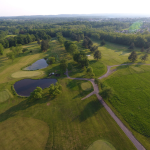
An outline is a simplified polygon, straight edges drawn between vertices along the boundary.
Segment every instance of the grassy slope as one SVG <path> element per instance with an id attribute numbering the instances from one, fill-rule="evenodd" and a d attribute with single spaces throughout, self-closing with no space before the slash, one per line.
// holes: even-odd
<path id="1" fill-rule="evenodd" d="M 11 75 L 13 78 L 20 78 L 27 77 L 25 78 L 29 77 L 32 77 L 42 75 L 45 73 L 42 71 L 18 71 L 14 73 Z"/>
<path id="2" fill-rule="evenodd" d="M 89 146 L 88 150 L 115 150 L 115 148 L 109 143 L 105 141 L 101 140 L 99 140 L 95 141 L 94 144 L 93 142 L 91 146 L 90 144 L 90 148 Z"/>
<path id="3" fill-rule="evenodd" d="M 122 131 L 106 111 L 100 104 L 97 100 L 96 96 L 92 96 L 84 101 L 81 101 L 81 97 L 82 98 L 91 91 L 86 92 L 81 89 L 80 85 L 86 81 L 77 81 L 66 79 L 60 79 L 59 81 L 63 87 L 63 91 L 61 95 L 54 99 L 50 99 L 48 95 L 44 94 L 45 97 L 41 100 L 34 103 L 28 104 L 26 103 L 25 98 L 20 98 L 15 96 L 11 100 L 1 104 L 0 107 L 0 122 L 4 123 L 8 118 L 17 117 L 29 117 L 41 120 L 47 123 L 50 131 L 46 149 L 64 149 L 86 149 L 96 140 L 102 139 L 106 140 L 112 144 L 117 149 L 132 149 L 136 149 L 131 142 L 124 134 Z M 0 61 L 4 65 L 0 68 L 2 77 L 0 80 L 1 83 L 6 82 L 0 85 L 0 89 L 7 87 L 11 90 L 9 86 L 18 80 L 10 77 L 12 73 L 18 71 L 23 67 L 45 56 L 52 55 L 58 55 L 57 60 L 61 59 L 65 57 L 70 61 L 72 61 L 69 55 L 67 55 L 63 48 L 58 45 L 56 41 L 52 41 L 51 46 L 51 50 L 49 50 L 45 53 L 38 53 L 39 47 L 36 43 L 32 43 L 27 46 L 29 49 L 33 50 L 33 54 L 23 54 L 12 63 L 12 62 L 4 57 L 0 59 L 5 61 Z M 59 62 L 43 69 L 46 73 L 59 69 Z M 47 102 L 51 102 L 49 106 L 47 106 Z M 9 50 L 4 51 L 8 52 Z M 6 76 L 5 78 L 4 73 Z"/>
<path id="4" fill-rule="evenodd" d="M 135 65 L 131 66 L 126 66 L 116 67 L 119 69 L 103 82 L 111 87 L 112 87 L 115 92 L 115 96 L 110 99 L 108 103 L 111 103 L 118 112 L 122 115 L 121 120 L 125 119 L 131 127 L 133 128 L 132 131 L 143 145 L 148 149 L 150 149 L 150 138 L 140 135 L 143 134 L 149 136 L 150 136 L 150 121 L 149 114 L 150 116 L 149 107 L 149 99 L 150 95 L 149 93 L 150 85 L 149 81 L 150 75 L 150 66 L 144 65 Z"/>
<path id="5" fill-rule="evenodd" d="M 0 124 L 0 131 L 1 129 L 0 136 L 0 149 L 7 150 L 17 149 L 24 150 L 29 150 L 34 149 L 43 150 L 45 147 L 49 133 L 49 129 L 48 125 L 45 122 L 38 120 L 30 118 L 18 117 L 16 118 L 9 119 L 1 123 Z"/>
<path id="6" fill-rule="evenodd" d="M 86 149 L 96 140 L 103 139 L 107 141 L 113 145 L 117 149 L 127 149 L 131 150 L 135 149 L 129 139 L 125 136 L 123 132 L 114 121 L 107 112 L 104 107 L 100 104 L 95 95 L 81 102 L 81 98 L 85 96 L 88 93 L 81 90 L 76 82 L 81 83 L 84 81 L 77 81 L 66 79 L 60 79 L 59 81 L 63 88 L 62 94 L 60 94 L 56 99 L 50 99 L 45 89 L 45 96 L 43 99 L 29 105 L 24 101 L 19 102 L 15 105 L 3 113 L 0 114 L 0 121 L 4 121 L 8 118 L 13 117 L 29 117 L 41 120 L 47 123 L 49 127 L 49 136 L 47 144 L 45 149 L 60 149 L 64 150 L 79 149 Z M 48 107 L 47 104 L 49 101 L 50 105 Z"/>

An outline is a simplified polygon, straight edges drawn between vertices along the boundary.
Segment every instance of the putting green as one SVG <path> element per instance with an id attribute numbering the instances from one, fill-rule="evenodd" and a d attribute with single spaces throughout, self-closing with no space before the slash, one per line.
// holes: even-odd
<path id="1" fill-rule="evenodd" d="M 81 88 L 85 91 L 87 91 L 91 90 L 92 87 L 90 83 L 88 82 L 83 83 L 81 84 Z"/>
<path id="2" fill-rule="evenodd" d="M 98 140 L 94 142 L 89 146 L 90 147 L 86 150 L 114 150 L 116 149 L 112 146 L 114 145 L 112 145 L 108 142 L 103 140 Z"/>
<path id="3" fill-rule="evenodd" d="M 44 72 L 42 71 L 20 71 L 16 72 L 11 75 L 13 78 L 17 78 L 28 77 L 38 76 L 44 74 Z"/>
<path id="4" fill-rule="evenodd" d="M 12 118 L 0 123 L 0 149 L 3 150 L 43 150 L 45 149 L 45 147 L 49 134 L 49 129 L 48 125 L 44 122 L 43 121 L 31 118 L 19 117 L 15 118 Z"/>
<path id="5" fill-rule="evenodd" d="M 9 98 L 11 96 L 7 90 L 4 90 L 0 92 L 0 103 L 7 101 Z"/>

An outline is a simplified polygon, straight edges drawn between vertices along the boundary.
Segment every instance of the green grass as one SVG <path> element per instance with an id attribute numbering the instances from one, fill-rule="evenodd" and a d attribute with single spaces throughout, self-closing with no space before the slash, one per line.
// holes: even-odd
<path id="1" fill-rule="evenodd" d="M 30 118 L 20 117 L 16 117 L 18 118 L 12 118 L 0 123 L 0 131 L 1 129 L 0 136 L 0 149 L 7 150 L 17 149 L 24 150 L 29 150 L 34 149 L 43 150 L 45 147 L 49 133 L 49 128 L 47 124 L 45 122 L 38 120 Z"/>
<path id="2" fill-rule="evenodd" d="M 105 140 L 112 144 L 116 149 L 123 149 L 134 150 L 135 148 L 129 139 L 125 135 L 115 122 L 100 103 L 95 95 L 94 95 L 87 99 L 83 101 L 80 100 L 88 93 L 83 91 L 80 87 L 81 83 L 86 81 L 78 81 L 67 79 L 59 79 L 59 83 L 63 86 L 62 93 L 55 98 L 51 98 L 48 94 L 48 89 L 44 89 L 44 99 L 38 100 L 33 103 L 27 104 L 25 98 L 20 98 L 20 102 L 18 101 L 12 104 L 12 106 L 8 105 L 10 109 L 3 109 L 5 110 L 0 109 L 0 122 L 4 123 L 8 118 L 17 117 L 25 117 L 37 119 L 42 121 L 48 124 L 49 130 L 49 135 L 45 149 L 65 149 L 69 150 L 78 149 L 86 150 L 94 141 L 101 139 Z M 8 146 L 11 148 L 13 147 L 13 143 L 6 139 L 9 144 Z M 39 134 L 35 134 L 36 139 L 42 138 Z M 18 141 L 15 146 L 17 147 L 21 144 Z M 14 126 L 14 130 L 18 130 L 18 126 Z M 34 130 L 38 131 L 41 127 L 39 127 Z M 5 138 L 4 133 L 0 138 Z M 30 147 L 29 142 L 25 147 Z M 46 103 L 50 103 L 49 107 Z M 33 122 L 33 126 L 37 124 Z M 32 130 L 32 128 L 27 130 Z"/>
<path id="3" fill-rule="evenodd" d="M 83 101 L 80 100 L 94 90 L 92 89 L 88 91 L 84 91 L 80 86 L 89 83 L 86 81 L 80 81 L 65 79 L 66 75 L 64 75 L 57 78 L 63 89 L 62 93 L 55 98 L 50 97 L 48 94 L 48 89 L 44 89 L 44 97 L 40 100 L 38 100 L 33 103 L 26 103 L 27 98 L 22 98 L 15 96 L 8 101 L 1 103 L 0 108 L 0 122 L 3 123 L 9 119 L 16 117 L 21 117 L 32 118 L 40 120 L 48 124 L 49 129 L 49 133 L 47 143 L 45 149 L 81 149 L 83 150 L 88 148 L 94 141 L 99 140 L 103 140 L 107 141 L 113 145 L 117 149 L 128 149 L 134 150 L 135 148 L 129 139 L 125 135 L 115 122 L 110 116 L 102 105 L 100 104 L 95 95 L 94 95 Z M 12 78 L 11 74 L 21 71 L 20 76 L 23 76 L 21 69 L 22 68 L 36 61 L 37 60 L 45 57 L 54 56 L 56 57 L 56 63 L 45 68 L 41 70 L 46 73 L 41 76 L 36 76 L 31 78 L 35 78 L 33 79 L 47 77 L 48 73 L 56 71 L 59 72 L 59 61 L 64 58 L 68 59 L 69 64 L 70 76 L 79 77 L 85 77 L 85 70 L 79 68 L 73 61 L 71 56 L 67 54 L 63 46 L 59 45 L 55 39 L 50 42 L 50 48 L 47 52 L 41 53 L 40 50 L 40 46 L 36 42 L 25 45 L 29 50 L 27 53 L 21 54 L 15 59 L 13 63 L 6 58 L 6 53 L 10 51 L 9 49 L 6 50 L 4 56 L 0 56 L 0 91 L 3 91 L 4 88 L 11 91 L 11 86 L 20 79 Z M 114 45 L 109 43 L 104 47 L 99 47 L 99 49 L 102 53 L 102 60 L 96 61 L 92 58 L 89 63 L 91 67 L 92 66 L 94 74 L 98 77 L 106 72 L 106 65 L 114 64 L 118 64 L 122 63 L 127 60 L 128 54 L 126 54 L 127 50 L 126 47 Z M 89 50 L 83 49 L 81 43 L 77 43 L 80 50 L 84 50 L 88 54 L 92 55 Z M 7 143 L 10 143 L 10 148 L 14 147 L 8 139 Z M 29 52 L 31 49 L 33 52 L 31 55 Z M 50 78 L 56 78 L 54 75 Z M 48 107 L 47 103 L 51 103 Z M 39 138 L 39 133 L 36 138 Z M 4 137 L 0 136 L 0 139 Z M 96 45 L 100 44 L 94 43 Z"/>
<path id="4" fill-rule="evenodd" d="M 16 35 L 8 35 L 4 38 L 13 37 L 18 36 Z"/>
<path id="5" fill-rule="evenodd" d="M 7 101 L 10 97 L 9 93 L 5 90 L 4 90 L 0 92 L 0 103 Z"/>
<path id="6" fill-rule="evenodd" d="M 43 75 L 45 73 L 42 71 L 18 71 L 14 73 L 11 75 L 13 78 L 20 78 L 31 77 Z"/>
<path id="7" fill-rule="evenodd" d="M 90 82 L 86 82 L 81 84 L 81 87 L 84 91 L 88 91 L 92 89 L 92 86 Z"/>
<path id="8" fill-rule="evenodd" d="M 109 101 L 114 108 L 121 114 L 123 118 L 130 126 L 133 129 L 137 132 L 145 136 L 144 138 L 136 133 L 135 134 L 140 140 L 146 148 L 150 148 L 150 120 L 149 115 L 150 117 L 150 113 L 149 111 L 150 107 L 149 99 L 150 95 L 149 91 L 150 87 L 150 80 L 149 82 L 150 74 L 150 66 L 146 65 L 134 65 L 130 66 L 125 66 L 117 67 L 118 70 L 114 73 L 107 79 L 105 79 L 104 83 L 111 87 L 114 90 L 115 94 Z"/>
<path id="9" fill-rule="evenodd" d="M 89 146 L 88 150 L 115 150 L 115 149 L 109 142 L 101 140 L 99 140 L 95 141 L 94 144 L 93 142 L 91 146 L 90 144 L 90 148 Z"/>
<path id="10" fill-rule="evenodd" d="M 136 30 L 140 29 L 140 28 L 143 23 L 142 21 L 138 21 L 134 23 L 129 27 L 129 31 L 132 32 L 136 31 Z"/>

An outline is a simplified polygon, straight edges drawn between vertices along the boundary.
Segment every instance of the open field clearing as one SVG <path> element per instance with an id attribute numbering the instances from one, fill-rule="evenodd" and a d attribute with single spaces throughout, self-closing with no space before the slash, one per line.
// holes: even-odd
<path id="1" fill-rule="evenodd" d="M 121 114 L 124 119 L 130 126 L 133 129 L 138 132 L 134 132 L 137 136 L 141 142 L 147 149 L 150 148 L 150 137 L 149 139 L 150 133 L 150 120 L 149 116 L 150 116 L 149 108 L 150 86 L 150 80 L 149 82 L 150 74 L 150 66 L 148 65 L 133 65 L 131 66 L 121 66 L 117 67 L 118 70 L 111 75 L 111 76 L 106 79 L 104 79 L 104 84 L 108 85 L 109 86 L 113 89 L 115 93 L 113 97 L 109 99 L 109 103 Z M 143 134 L 140 136 L 138 133 Z M 144 135 L 146 136 L 144 137 L 145 136 L 141 136 Z"/>
<path id="2" fill-rule="evenodd" d="M 92 87 L 91 83 L 87 82 L 81 84 L 81 87 L 84 91 L 88 91 L 92 89 Z"/>
<path id="3" fill-rule="evenodd" d="M 45 73 L 42 71 L 18 71 L 14 73 L 11 75 L 13 78 L 18 78 L 31 77 L 43 75 Z"/>
<path id="4" fill-rule="evenodd" d="M 50 98 L 48 94 L 47 95 L 48 90 L 45 90 L 44 92 L 45 97 L 30 104 L 30 105 L 26 104 L 26 101 L 18 101 L 15 105 L 11 107 L 7 110 L 0 114 L 0 122 L 5 123 L 6 119 L 14 117 L 29 117 L 33 118 L 38 119 L 47 123 L 49 127 L 49 137 L 45 149 L 64 149 L 62 150 L 84 149 L 86 150 L 93 142 L 100 139 L 105 140 L 112 144 L 116 149 L 125 149 L 134 150 L 135 148 L 129 139 L 125 135 L 115 122 L 100 103 L 97 99 L 95 95 L 94 95 L 87 99 L 83 101 L 80 99 L 89 93 L 85 92 L 78 85 L 86 81 L 77 81 L 66 79 L 59 79 L 59 83 L 63 86 L 62 93 L 55 98 Z M 41 138 L 40 134 L 36 134 L 36 139 Z M 9 142 L 9 147 L 13 147 L 13 143 Z M 13 127 L 18 130 L 17 126 Z M 19 141 L 16 145 L 20 145 Z M 47 106 L 47 103 L 51 104 Z M 30 146 L 27 143 L 26 146 Z M 37 128 L 34 129 L 38 130 Z M 4 135 L 2 137 L 0 136 L 1 139 Z"/>
<path id="5" fill-rule="evenodd" d="M 111 144 L 106 141 L 100 140 L 98 140 L 96 141 L 90 145 L 91 146 L 87 149 L 90 150 L 115 150 L 115 149 Z"/>
<path id="6" fill-rule="evenodd" d="M 0 123 L 0 131 L 1 129 L 0 136 L 0 149 L 7 150 L 17 149 L 24 150 L 29 150 L 34 149 L 43 150 L 45 147 L 49 133 L 49 129 L 48 125 L 44 122 L 36 119 L 22 117 L 18 117 L 16 118 L 12 118 Z"/>

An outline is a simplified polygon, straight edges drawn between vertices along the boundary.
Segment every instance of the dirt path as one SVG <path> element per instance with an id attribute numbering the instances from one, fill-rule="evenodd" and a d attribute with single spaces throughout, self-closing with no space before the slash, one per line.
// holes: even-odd
<path id="1" fill-rule="evenodd" d="M 107 111 L 112 117 L 123 131 L 126 135 L 131 141 L 137 149 L 138 150 L 145 150 L 145 149 L 141 144 L 133 135 L 126 127 L 121 121 L 113 112 L 109 107 L 104 101 L 100 95 L 99 94 L 99 89 L 97 85 L 97 84 L 94 83 L 94 79 L 80 78 L 73 78 L 69 77 L 68 72 L 68 70 L 66 70 L 66 72 L 67 78 L 75 80 L 87 80 L 91 82 L 94 88 L 94 91 L 89 94 L 85 97 L 80 100 L 83 100 L 89 97 L 94 94 L 96 94 L 96 95 L 98 99 L 105 108 Z M 123 64 L 119 65 L 107 66 L 107 70 L 106 74 L 105 74 L 97 79 L 101 79 L 106 77 L 108 76 L 112 73 L 111 69 L 110 71 L 111 67 L 126 65 L 132 65 L 130 64 Z"/>

